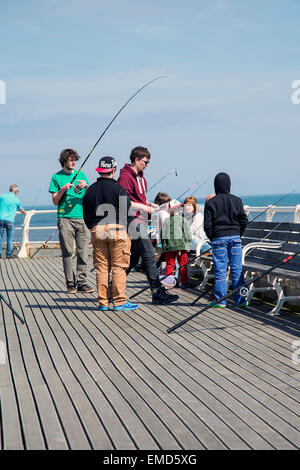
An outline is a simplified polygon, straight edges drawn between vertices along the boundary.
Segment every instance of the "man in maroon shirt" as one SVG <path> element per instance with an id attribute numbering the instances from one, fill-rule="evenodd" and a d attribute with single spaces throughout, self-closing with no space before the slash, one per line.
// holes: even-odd
<path id="1" fill-rule="evenodd" d="M 131 248 L 131 260 L 128 272 L 137 264 L 139 257 L 142 258 L 146 274 L 152 293 L 152 304 L 168 304 L 177 300 L 179 295 L 174 295 L 168 294 L 166 290 L 160 283 L 157 269 L 154 249 L 147 233 L 148 219 L 148 215 L 154 212 L 157 206 L 147 200 L 147 183 L 144 177 L 143 172 L 149 163 L 150 158 L 150 154 L 147 148 L 139 146 L 131 150 L 130 159 L 131 164 L 126 164 L 121 170 L 118 182 L 127 192 L 131 201 L 131 206 L 134 213 L 134 230 L 131 230 L 132 243 Z"/>

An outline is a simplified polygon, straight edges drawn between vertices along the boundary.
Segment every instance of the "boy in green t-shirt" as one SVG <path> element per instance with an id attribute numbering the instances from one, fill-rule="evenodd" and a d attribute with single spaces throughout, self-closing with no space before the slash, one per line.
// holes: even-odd
<path id="1" fill-rule="evenodd" d="M 62 170 L 53 175 L 50 182 L 49 191 L 52 195 L 53 204 L 58 207 L 58 221 L 59 237 L 62 254 L 63 264 L 68 294 L 73 294 L 77 291 L 86 293 L 93 292 L 92 288 L 87 285 L 87 270 L 88 248 L 90 237 L 89 232 L 84 222 L 82 204 L 85 191 L 89 185 L 88 181 L 85 175 L 82 171 L 79 172 L 73 185 L 71 183 L 74 173 L 76 162 L 79 158 L 78 153 L 72 149 L 66 149 L 61 152 L 59 160 Z M 77 277 L 73 271 L 73 257 L 74 241 L 76 246 L 77 260 Z"/>

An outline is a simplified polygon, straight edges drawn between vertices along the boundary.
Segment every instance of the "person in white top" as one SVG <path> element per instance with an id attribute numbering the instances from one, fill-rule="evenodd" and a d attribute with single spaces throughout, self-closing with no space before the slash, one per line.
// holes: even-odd
<path id="1" fill-rule="evenodd" d="M 163 222 L 170 216 L 168 209 L 170 204 L 168 204 L 171 199 L 169 195 L 165 193 L 161 192 L 159 192 L 156 196 L 154 202 L 156 204 L 159 206 L 159 210 L 155 213 L 155 217 L 152 216 L 152 227 L 156 230 L 154 231 L 155 239 L 158 245 L 161 241 L 161 234 L 162 226 Z"/>
<path id="2" fill-rule="evenodd" d="M 204 219 L 203 215 L 197 208 L 198 203 L 197 199 L 193 196 L 188 196 L 184 201 L 184 216 L 189 223 L 192 234 L 191 250 L 196 250 L 199 243 L 203 242 L 200 249 L 200 254 L 204 253 L 211 249 L 211 245 L 205 234 L 203 227 L 203 223 Z M 209 195 L 206 199 L 212 197 L 215 195 Z"/>

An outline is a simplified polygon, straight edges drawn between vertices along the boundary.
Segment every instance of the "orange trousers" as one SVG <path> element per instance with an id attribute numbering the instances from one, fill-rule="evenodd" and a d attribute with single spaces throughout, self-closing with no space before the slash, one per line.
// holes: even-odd
<path id="1" fill-rule="evenodd" d="M 127 301 L 126 290 L 126 271 L 130 263 L 130 255 L 131 241 L 124 227 L 116 224 L 108 224 L 103 226 L 99 225 L 92 228 L 93 261 L 96 272 L 97 289 L 98 293 L 98 299 L 100 306 L 108 306 L 111 299 L 113 300 L 114 306 L 122 305 Z M 110 271 L 112 276 L 111 289 L 109 282 Z"/>

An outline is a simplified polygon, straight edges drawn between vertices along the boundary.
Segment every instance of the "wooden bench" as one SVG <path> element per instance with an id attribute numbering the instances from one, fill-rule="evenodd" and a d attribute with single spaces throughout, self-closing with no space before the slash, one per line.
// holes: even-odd
<path id="1" fill-rule="evenodd" d="M 253 273 L 262 273 L 286 257 L 295 253 L 300 250 L 300 224 L 291 223 L 269 222 L 254 222 L 249 224 L 242 238 L 243 252 L 243 265 L 246 279 L 251 278 Z M 277 295 L 277 301 L 275 307 L 267 314 L 272 315 L 279 315 L 282 307 L 285 302 L 299 300 L 300 296 L 285 294 L 287 282 L 294 281 L 294 284 L 300 286 L 300 256 L 297 256 L 289 262 L 277 268 L 264 278 L 268 285 L 258 287 L 253 284 L 249 287 L 248 301 L 250 301 L 256 292 L 261 292 L 274 291 Z"/>

